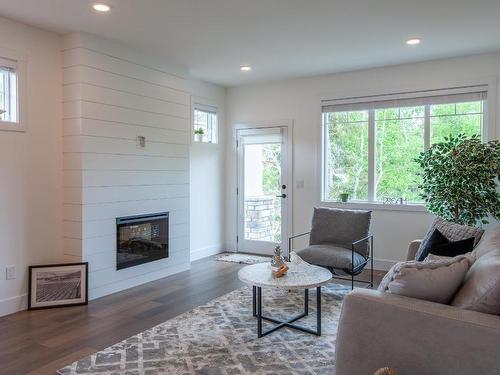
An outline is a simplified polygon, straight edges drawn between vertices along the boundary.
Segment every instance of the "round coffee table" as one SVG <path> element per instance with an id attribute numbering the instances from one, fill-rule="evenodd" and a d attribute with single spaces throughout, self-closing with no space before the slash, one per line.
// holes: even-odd
<path id="1" fill-rule="evenodd" d="M 252 286 L 253 294 L 253 316 L 257 318 L 257 333 L 259 338 L 284 327 L 286 327 L 321 336 L 321 286 L 326 284 L 331 280 L 332 276 L 331 272 L 324 268 L 304 263 L 287 263 L 289 269 L 286 275 L 280 278 L 276 278 L 272 276 L 270 263 L 260 263 L 246 266 L 239 270 L 238 276 L 241 281 Z M 286 321 L 282 321 L 262 315 L 262 288 L 269 288 L 296 289 L 304 289 L 304 312 Z M 315 331 L 310 329 L 293 324 L 293 323 L 309 314 L 309 288 L 316 288 L 317 318 L 317 325 Z M 267 320 L 278 325 L 264 332 L 262 329 L 262 320 Z"/>

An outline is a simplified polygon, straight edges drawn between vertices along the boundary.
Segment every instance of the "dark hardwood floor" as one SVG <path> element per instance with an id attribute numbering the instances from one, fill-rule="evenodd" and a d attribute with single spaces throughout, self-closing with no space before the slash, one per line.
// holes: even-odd
<path id="1" fill-rule="evenodd" d="M 190 270 L 92 301 L 86 306 L 21 312 L 0 318 L 0 375 L 39 375 L 54 374 L 56 370 L 74 361 L 152 327 L 193 308 L 238 288 L 243 285 L 237 278 L 237 272 L 243 265 L 217 261 L 212 258 L 207 258 L 193 263 Z M 375 280 L 377 285 L 383 273 L 377 272 Z"/>

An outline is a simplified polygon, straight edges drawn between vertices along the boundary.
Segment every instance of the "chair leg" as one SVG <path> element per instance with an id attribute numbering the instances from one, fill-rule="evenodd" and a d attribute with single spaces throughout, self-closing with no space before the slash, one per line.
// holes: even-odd
<path id="1" fill-rule="evenodd" d="M 374 264 L 373 241 L 373 235 L 370 240 L 370 244 L 371 260 L 371 271 L 370 282 L 370 286 L 372 289 L 374 285 L 373 282 L 373 274 Z"/>
<path id="2" fill-rule="evenodd" d="M 370 286 L 372 289 L 374 285 L 373 282 L 373 260 L 372 258 L 371 265 L 371 269 L 370 282 Z"/>
<path id="3" fill-rule="evenodd" d="M 351 290 L 355 289 L 354 288 L 354 245 L 351 245 Z"/>

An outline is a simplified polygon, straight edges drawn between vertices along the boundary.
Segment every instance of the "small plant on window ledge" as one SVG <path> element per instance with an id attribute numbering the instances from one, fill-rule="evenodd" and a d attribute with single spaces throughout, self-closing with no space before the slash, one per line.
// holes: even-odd
<path id="1" fill-rule="evenodd" d="M 416 160 L 422 169 L 422 182 L 419 187 L 422 191 L 421 196 L 425 201 L 428 210 L 438 216 L 455 223 L 474 226 L 479 221 L 487 225 L 490 214 L 496 220 L 500 219 L 500 195 L 497 191 L 497 185 L 500 174 L 500 140 L 494 140 L 483 143 L 478 136 L 469 138 L 461 133 L 460 135 L 446 137 L 444 142 L 435 144 L 419 156 Z"/>
<path id="2" fill-rule="evenodd" d="M 197 142 L 203 142 L 203 137 L 205 133 L 203 128 L 198 128 L 194 130 L 195 140 Z"/>

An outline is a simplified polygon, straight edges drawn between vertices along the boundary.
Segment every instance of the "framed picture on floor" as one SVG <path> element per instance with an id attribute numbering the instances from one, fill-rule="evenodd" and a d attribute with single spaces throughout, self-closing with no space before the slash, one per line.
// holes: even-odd
<path id="1" fill-rule="evenodd" d="M 72 263 L 68 264 L 42 265 L 29 266 L 28 310 L 57 307 L 84 305 L 88 304 L 88 263 Z"/>

